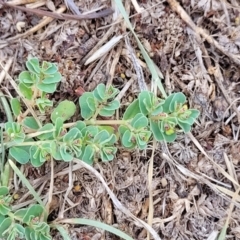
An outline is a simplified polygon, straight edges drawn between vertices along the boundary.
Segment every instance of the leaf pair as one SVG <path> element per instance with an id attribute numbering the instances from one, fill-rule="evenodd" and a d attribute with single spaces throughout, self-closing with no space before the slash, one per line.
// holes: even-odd
<path id="1" fill-rule="evenodd" d="M 89 119 L 95 115 L 95 114 L 106 117 L 109 117 L 113 115 L 116 109 L 120 108 L 120 104 L 118 100 L 111 100 L 117 95 L 118 91 L 117 89 L 111 86 L 108 88 L 103 84 L 99 84 L 96 89 L 92 92 L 86 92 L 79 98 L 79 102 L 81 110 L 81 115 L 85 120 Z"/>
<path id="2" fill-rule="evenodd" d="M 24 89 L 26 92 L 22 92 L 26 97 L 26 93 L 30 96 L 31 95 L 30 90 L 35 84 L 36 88 L 46 93 L 52 93 L 57 90 L 56 89 L 57 83 L 61 81 L 61 75 L 58 71 L 58 70 L 57 66 L 53 63 L 52 63 L 44 61 L 40 67 L 39 60 L 36 58 L 30 58 L 26 63 L 26 64 L 28 71 L 24 71 L 20 73 L 19 78 L 20 83 L 22 84 L 21 87 L 25 86 L 26 88 Z M 27 89 L 28 87 L 29 91 L 27 91 L 26 87 Z"/>
<path id="3" fill-rule="evenodd" d="M 42 113 L 44 112 L 46 107 L 52 107 L 53 105 L 52 101 L 47 98 L 46 94 L 55 92 L 57 87 L 58 82 L 60 82 L 62 77 L 58 70 L 57 66 L 53 63 L 43 61 L 41 67 L 38 58 L 30 58 L 26 63 L 28 71 L 24 71 L 20 73 L 19 78 L 19 89 L 20 91 L 26 99 L 34 101 L 37 106 Z M 17 116 L 20 112 L 20 105 L 17 100 L 13 100 L 11 104 L 14 115 Z"/>
<path id="4" fill-rule="evenodd" d="M 101 128 L 94 126 L 88 126 L 84 128 L 82 128 L 83 140 L 83 144 L 82 153 L 80 157 L 83 161 L 89 164 L 93 164 L 95 158 L 101 158 L 102 161 L 109 161 L 113 160 L 114 156 L 116 153 L 117 149 L 114 145 L 116 141 L 116 135 L 112 133 L 114 131 L 111 129 L 102 127 L 103 128 Z"/>
<path id="5" fill-rule="evenodd" d="M 130 122 L 129 124 L 119 126 L 119 130 L 120 134 L 122 143 L 124 147 L 131 149 L 135 147 L 137 147 L 140 149 L 145 149 L 149 140 L 151 136 L 151 132 L 148 129 L 148 118 L 142 113 L 138 113 Z"/>

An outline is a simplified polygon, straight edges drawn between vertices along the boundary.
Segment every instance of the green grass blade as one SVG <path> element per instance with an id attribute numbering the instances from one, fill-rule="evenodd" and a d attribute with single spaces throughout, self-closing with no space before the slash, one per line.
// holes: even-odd
<path id="1" fill-rule="evenodd" d="M 68 234 L 68 233 L 63 226 L 62 226 L 58 224 L 54 224 L 54 226 L 53 227 L 57 229 L 63 238 L 63 240 L 71 240 L 71 239 Z"/>
<path id="2" fill-rule="evenodd" d="M 152 75 L 153 80 L 154 80 L 163 96 L 165 99 L 167 96 L 167 95 L 162 84 L 160 80 L 154 64 L 152 60 L 149 56 L 144 47 L 140 41 L 133 28 L 128 16 L 122 3 L 122 0 L 115 0 L 116 4 L 124 19 L 128 25 L 129 28 L 133 34 L 137 42 L 143 56 L 150 71 Z"/>
<path id="3" fill-rule="evenodd" d="M 79 218 L 72 218 L 70 219 L 65 219 L 58 222 L 60 223 L 77 224 L 93 226 L 94 227 L 102 229 L 112 233 L 123 239 L 128 240 L 134 240 L 130 236 L 120 230 L 117 229 L 111 226 L 101 222 L 94 220 Z"/>
<path id="4" fill-rule="evenodd" d="M 45 206 L 43 202 L 36 191 L 34 189 L 29 182 L 17 167 L 12 160 L 8 159 L 9 163 L 13 170 L 18 176 L 28 189 L 38 203 L 45 209 Z"/>

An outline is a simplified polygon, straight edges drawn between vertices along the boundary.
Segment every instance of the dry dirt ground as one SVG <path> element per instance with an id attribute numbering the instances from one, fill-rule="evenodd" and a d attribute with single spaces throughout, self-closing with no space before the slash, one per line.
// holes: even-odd
<path id="1" fill-rule="evenodd" d="M 149 162 L 152 152 L 152 144 L 144 151 L 127 151 L 120 148 L 114 160 L 108 163 L 97 162 L 94 167 L 102 176 L 117 199 L 136 217 L 151 224 L 161 239 L 199 239 L 215 239 L 228 221 L 226 236 L 222 239 L 240 239 L 240 196 L 238 195 L 240 175 L 239 109 L 240 89 L 240 4 L 239 0 L 180 0 L 179 5 L 173 0 L 139 0 L 137 6 L 131 1 L 124 0 L 124 4 L 136 33 L 164 77 L 162 81 L 167 92 L 182 92 L 187 95 L 189 106 L 199 109 L 201 113 L 190 134 L 180 134 L 175 142 L 171 144 L 158 143 L 154 152 L 153 173 L 149 169 Z M 115 11 L 108 16 L 92 19 L 73 20 L 52 19 L 46 24 L 38 25 L 46 21 L 44 17 L 8 6 L 0 7 L 0 73 L 4 65 L 8 70 L 8 74 L 15 80 L 24 68 L 28 56 L 35 56 L 42 60 L 56 62 L 63 77 L 57 92 L 50 97 L 57 103 L 64 99 L 76 100 L 82 89 L 86 91 L 91 90 L 99 83 L 111 83 L 121 91 L 125 85 L 128 88 L 121 100 L 124 107 L 133 100 L 140 91 L 135 70 L 124 39 L 100 59 L 88 65 L 84 65 L 87 58 L 102 45 L 113 37 L 128 33 L 129 31 L 117 10 L 114 0 L 74 0 L 81 13 L 111 8 Z M 69 175 L 68 164 L 56 162 L 54 167 L 55 175 L 53 197 L 49 221 L 56 220 L 63 205 L 63 199 L 68 188 L 70 175 L 74 186 L 67 196 L 63 217 L 68 218 L 81 218 L 94 219 L 117 227 L 136 239 L 147 239 L 147 232 L 142 226 L 116 207 L 102 183 L 95 175 L 83 167 L 74 171 Z M 21 170 L 35 188 L 44 196 L 48 193 L 50 178 L 49 171 L 50 167 L 48 163 L 37 169 L 29 165 L 22 166 Z M 68 225 L 68 229 L 72 239 L 120 239 L 113 235 L 93 227 Z M 59 9 L 73 16 L 74 11 L 70 9 L 65 10 L 64 4 L 71 1 L 52 0 L 31 2 L 15 1 L 15 6 L 31 9 L 44 10 L 50 12 Z M 151 87 L 151 76 L 133 36 L 129 33 L 130 42 L 142 67 L 146 84 Z M 3 94 L 16 96 L 7 76 L 1 83 Z M 18 191 L 21 197 L 15 204 L 24 202 L 32 196 L 26 196 L 26 188 L 19 182 Z M 58 233 L 52 232 L 54 239 L 62 239 Z M 1 122 L 6 121 L 6 116 L 1 112 Z M 16 191 L 12 182 L 12 192 Z M 41 116 L 43 120 L 49 116 Z"/>

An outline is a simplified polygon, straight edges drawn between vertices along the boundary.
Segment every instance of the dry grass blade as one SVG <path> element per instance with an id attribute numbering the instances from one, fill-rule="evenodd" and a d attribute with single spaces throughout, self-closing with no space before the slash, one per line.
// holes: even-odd
<path id="1" fill-rule="evenodd" d="M 135 221 L 142 226 L 153 235 L 151 236 L 156 240 L 161 240 L 161 239 L 154 229 L 151 227 L 146 223 L 140 219 L 136 217 L 126 208 L 125 208 L 110 189 L 105 181 L 99 172 L 94 169 L 93 167 L 82 161 L 79 161 L 79 159 L 75 159 L 74 162 L 90 171 L 92 173 L 99 179 L 108 193 L 115 206 L 127 216 Z"/>
<path id="2" fill-rule="evenodd" d="M 133 65 L 137 75 L 138 84 L 141 91 L 147 90 L 147 88 L 144 78 L 143 71 L 134 52 L 134 51 L 130 43 L 128 36 L 125 36 L 125 41 L 126 45 L 131 57 Z"/>
<path id="3" fill-rule="evenodd" d="M 108 52 L 121 40 L 123 36 L 121 35 L 119 36 L 115 36 L 108 42 L 103 46 L 96 51 L 92 56 L 88 58 L 84 65 L 87 65 L 96 60 L 102 57 L 103 56 Z"/>
<path id="4" fill-rule="evenodd" d="M 148 173 L 148 182 L 149 200 L 149 206 L 148 219 L 148 223 L 151 227 L 152 226 L 153 220 L 154 211 L 153 200 L 152 180 L 153 176 L 153 164 L 155 152 L 156 146 L 156 140 L 154 139 L 153 141 L 151 157 L 149 162 Z M 148 231 L 147 238 L 149 240 L 150 240 L 150 235 Z"/>
<path id="5" fill-rule="evenodd" d="M 8 72 L 12 64 L 13 60 L 12 58 L 9 58 L 6 63 L 4 67 L 5 70 L 2 70 L 0 74 L 0 84 L 1 84 L 5 77 L 6 73 L 7 72 Z"/>
<path id="6" fill-rule="evenodd" d="M 81 15 L 81 14 L 78 8 L 74 2 L 73 0 L 64 0 L 65 3 L 68 9 L 70 9 L 73 13 L 77 15 Z"/>

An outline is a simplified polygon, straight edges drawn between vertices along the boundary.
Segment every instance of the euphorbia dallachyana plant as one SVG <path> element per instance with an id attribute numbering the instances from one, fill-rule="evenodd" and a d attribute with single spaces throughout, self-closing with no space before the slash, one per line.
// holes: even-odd
<path id="1" fill-rule="evenodd" d="M 33 166 L 38 167 L 51 157 L 59 161 L 71 161 L 75 158 L 79 158 L 89 164 L 93 164 L 95 160 L 109 161 L 113 160 L 119 146 L 131 149 L 137 148 L 141 150 L 146 148 L 150 140 L 154 138 L 159 141 L 173 142 L 176 138 L 178 132 L 189 132 L 200 112 L 195 109 L 188 109 L 186 97 L 183 93 L 173 93 L 165 99 L 161 99 L 149 91 L 144 91 L 140 92 L 137 98 L 128 106 L 120 120 L 114 120 L 115 111 L 121 107 L 120 103 L 116 98 L 119 91 L 112 86 L 107 87 L 103 84 L 99 84 L 93 92 L 84 92 L 79 99 L 80 115 L 76 115 L 76 106 L 74 102 L 67 100 L 62 101 L 53 109 L 50 117 L 51 121 L 46 121 L 39 126 L 38 122 L 31 116 L 25 116 L 22 121 L 5 124 L 4 144 L 9 150 L 10 156 L 21 164 L 27 163 L 29 160 Z M 19 76 L 19 88 L 25 98 L 37 106 L 42 113 L 53 105 L 51 100 L 47 99 L 47 94 L 54 92 L 61 77 L 55 64 L 44 62 L 40 65 L 38 59 L 34 58 L 27 61 L 27 65 L 28 71 L 22 72 Z M 12 99 L 11 104 L 15 117 L 21 114 L 21 103 L 16 99 Z M 71 123 L 65 123 L 74 116 L 78 117 L 78 121 Z"/>
<path id="2" fill-rule="evenodd" d="M 4 186 L 0 186 L 0 239 L 4 239 L 11 240 L 21 239 L 32 240 L 32 239 L 39 240 L 51 240 L 50 231 L 50 227 L 47 222 L 43 220 L 44 208 L 38 204 L 34 204 L 26 208 L 22 208 L 13 212 L 11 205 L 12 205 L 12 198 L 9 194 L 8 188 Z"/>

